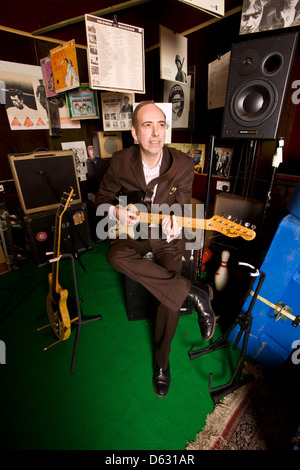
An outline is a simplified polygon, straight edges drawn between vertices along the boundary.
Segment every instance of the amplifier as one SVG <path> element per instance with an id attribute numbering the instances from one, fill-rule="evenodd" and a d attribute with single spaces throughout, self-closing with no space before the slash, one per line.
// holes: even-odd
<path id="1" fill-rule="evenodd" d="M 60 250 L 61 254 L 78 252 L 91 249 L 91 238 L 86 203 L 70 205 L 61 218 L 61 233 Z M 24 221 L 29 241 L 29 245 L 37 265 L 45 264 L 52 256 L 46 255 L 47 252 L 53 252 L 54 240 L 55 219 L 57 210 L 48 210 L 24 216 Z"/>
<path id="2" fill-rule="evenodd" d="M 156 315 L 156 312 L 159 302 L 144 286 L 124 275 L 125 289 L 125 294 L 126 310 L 127 316 L 130 321 L 146 319 L 155 319 Z M 183 258 L 182 275 L 188 278 L 194 277 L 194 263 L 191 261 L 187 261 Z M 180 310 L 180 315 L 185 315 L 192 314 L 193 308 L 192 302 L 186 299 Z"/>

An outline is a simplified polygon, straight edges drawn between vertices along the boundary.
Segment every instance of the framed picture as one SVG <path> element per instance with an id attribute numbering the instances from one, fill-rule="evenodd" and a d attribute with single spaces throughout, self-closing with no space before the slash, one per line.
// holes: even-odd
<path id="1" fill-rule="evenodd" d="M 79 88 L 73 91 L 69 91 L 67 94 L 67 100 L 69 112 L 70 119 L 96 119 L 100 118 L 99 111 L 97 95 L 95 91 L 90 89 L 88 84 L 81 84 Z"/>

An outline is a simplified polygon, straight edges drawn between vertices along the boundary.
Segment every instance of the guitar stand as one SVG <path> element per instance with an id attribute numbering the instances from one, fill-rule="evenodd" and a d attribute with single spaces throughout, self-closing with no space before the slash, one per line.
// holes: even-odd
<path id="1" fill-rule="evenodd" d="M 82 302 L 79 300 L 78 293 L 77 282 L 75 264 L 74 256 L 71 254 L 63 254 L 60 259 L 70 258 L 72 263 L 72 267 L 74 287 L 76 306 L 77 313 L 77 317 L 73 324 L 77 325 L 77 329 L 73 353 L 71 367 L 71 372 L 74 371 L 77 352 L 78 347 L 81 328 L 83 324 L 102 319 L 101 315 L 94 317 L 86 318 L 83 320 L 80 304 Z"/>
<path id="2" fill-rule="evenodd" d="M 77 316 L 71 320 L 71 325 L 77 325 L 77 329 L 74 347 L 71 366 L 70 372 L 74 371 L 77 352 L 78 347 L 81 328 L 83 324 L 102 319 L 101 315 L 94 317 L 86 318 L 83 320 L 80 304 L 81 302 L 78 295 L 78 291 L 76 274 L 75 263 L 75 259 L 73 254 L 64 254 L 60 255 L 60 259 L 69 258 L 71 259 L 72 265 L 73 278 L 74 286 L 75 297 L 76 309 Z M 59 339 L 58 341 L 47 347 L 43 349 L 46 350 L 63 340 Z M 51 325 L 47 325 L 36 330 L 39 331 Z"/>
<path id="3" fill-rule="evenodd" d="M 254 294 L 248 309 L 246 313 L 240 313 L 236 320 L 232 324 L 225 332 L 224 334 L 207 347 L 199 350 L 193 350 L 194 346 L 193 345 L 188 353 L 191 360 L 199 356 L 231 346 L 227 339 L 234 328 L 239 325 L 240 329 L 233 346 L 233 350 L 235 351 L 243 333 L 244 334 L 240 358 L 233 372 L 231 379 L 226 384 L 215 387 L 211 387 L 212 379 L 212 373 L 210 374 L 209 381 L 209 389 L 211 393 L 211 396 L 215 404 L 227 395 L 254 379 L 253 374 L 247 374 L 242 378 L 241 378 L 243 366 L 253 319 L 252 312 L 253 307 L 265 278 L 265 273 L 257 270 L 249 275 L 256 276 L 261 275 Z M 253 267 L 245 263 L 239 263 L 250 267 L 254 269 Z"/>

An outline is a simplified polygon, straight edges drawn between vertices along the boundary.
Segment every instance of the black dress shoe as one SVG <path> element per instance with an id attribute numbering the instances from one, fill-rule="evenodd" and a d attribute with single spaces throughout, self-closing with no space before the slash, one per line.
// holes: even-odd
<path id="1" fill-rule="evenodd" d="M 188 297 L 192 302 L 195 309 L 198 315 L 198 321 L 201 333 L 204 340 L 210 340 L 214 334 L 215 328 L 215 315 L 212 308 L 211 304 L 211 300 L 213 297 L 213 292 L 212 287 L 204 284 L 200 287 L 192 286 Z"/>
<path id="2" fill-rule="evenodd" d="M 158 396 L 162 397 L 166 396 L 169 390 L 171 379 L 170 372 L 170 368 L 165 369 L 159 368 L 159 367 L 155 360 L 154 365 L 154 370 L 152 384 L 153 382 L 153 387 L 155 392 Z"/>

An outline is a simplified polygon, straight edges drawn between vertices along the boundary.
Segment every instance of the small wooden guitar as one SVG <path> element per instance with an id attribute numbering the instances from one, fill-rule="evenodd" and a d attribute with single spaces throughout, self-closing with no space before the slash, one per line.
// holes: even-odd
<path id="1" fill-rule="evenodd" d="M 241 237 L 249 242 L 254 239 L 256 235 L 255 231 L 248 227 L 243 226 L 233 221 L 227 219 L 218 215 L 214 215 L 211 219 L 201 219 L 186 217 L 182 217 L 176 216 L 178 226 L 190 228 L 194 230 L 196 229 L 217 231 L 228 237 Z M 157 224 L 161 224 L 162 219 L 165 217 L 170 217 L 170 215 L 165 215 L 157 213 L 140 212 L 133 204 L 127 204 L 126 209 L 137 214 L 140 218 L 138 223 Z M 109 238 L 116 238 L 126 234 L 132 238 L 137 238 L 135 234 L 134 226 L 125 225 L 119 222 L 117 222 L 114 226 L 109 229 Z"/>
<path id="2" fill-rule="evenodd" d="M 49 291 L 46 300 L 47 312 L 50 324 L 55 334 L 60 341 L 68 339 L 71 333 L 71 323 L 67 305 L 68 291 L 60 286 L 59 281 L 59 265 L 60 251 L 61 231 L 62 217 L 68 206 L 74 191 L 71 186 L 68 191 L 64 192 L 57 211 L 55 221 L 54 242 L 52 266 L 52 271 L 48 276 Z"/>

